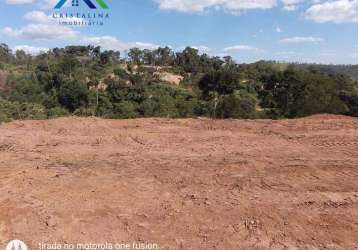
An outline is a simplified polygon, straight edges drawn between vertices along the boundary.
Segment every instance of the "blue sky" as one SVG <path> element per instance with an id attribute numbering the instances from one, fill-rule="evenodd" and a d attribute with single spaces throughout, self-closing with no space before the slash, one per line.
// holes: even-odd
<path id="1" fill-rule="evenodd" d="M 358 64 L 358 0 L 105 0 L 110 8 L 107 12 L 101 9 L 91 10 L 80 0 L 80 7 L 72 7 L 70 3 L 60 10 L 61 13 L 109 13 L 110 17 L 103 26 L 86 26 L 78 27 L 67 25 L 61 25 L 51 16 L 56 12 L 53 8 L 59 0 L 0 0 L 0 41 L 8 44 L 15 50 L 21 48 L 33 54 L 48 48 L 60 47 L 72 44 L 86 44 L 101 45 L 106 49 L 126 51 L 131 47 L 152 48 L 159 46 L 169 46 L 175 50 L 179 50 L 186 46 L 196 47 L 203 53 L 222 56 L 230 55 L 240 62 L 251 62 L 263 59 L 274 60 L 347 64 Z"/>

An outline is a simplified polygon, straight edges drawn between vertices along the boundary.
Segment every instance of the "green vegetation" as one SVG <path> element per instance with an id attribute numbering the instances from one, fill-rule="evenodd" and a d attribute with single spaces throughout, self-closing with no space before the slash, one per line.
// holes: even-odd
<path id="1" fill-rule="evenodd" d="M 100 47 L 86 46 L 69 46 L 65 48 L 56 48 L 36 56 L 31 56 L 22 51 L 12 52 L 6 44 L 0 44 L 0 122 L 16 119 L 44 119 L 71 115 L 86 116 L 98 116 L 108 118 L 167 117 L 174 118 L 204 116 L 216 118 L 291 118 L 321 113 L 344 114 L 358 117 L 358 84 L 355 79 L 358 74 L 357 66 L 345 66 L 290 64 L 270 62 L 259 62 L 252 64 L 236 64 L 231 57 L 219 58 L 201 54 L 196 49 L 188 48 L 176 53 L 167 47 L 154 50 L 131 49 L 126 58 L 122 58 L 119 52 L 111 51 L 102 51 Z M 160 76 L 161 71 L 182 76 L 184 80 L 178 85 L 166 83 Z"/>

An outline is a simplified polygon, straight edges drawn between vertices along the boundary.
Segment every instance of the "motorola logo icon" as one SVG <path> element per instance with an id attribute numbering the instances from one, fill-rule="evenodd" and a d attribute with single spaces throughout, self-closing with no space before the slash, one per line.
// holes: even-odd
<path id="1" fill-rule="evenodd" d="M 5 250 L 28 250 L 27 246 L 26 245 L 23 241 L 19 240 L 13 240 L 11 241 L 7 244 L 7 245 Z"/>

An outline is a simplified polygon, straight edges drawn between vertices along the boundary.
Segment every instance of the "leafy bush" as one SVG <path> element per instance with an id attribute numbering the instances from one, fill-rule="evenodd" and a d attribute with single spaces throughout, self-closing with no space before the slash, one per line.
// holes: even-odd
<path id="1" fill-rule="evenodd" d="M 140 115 L 139 114 L 137 110 L 138 109 L 138 105 L 134 102 L 128 101 L 123 101 L 117 104 L 114 104 L 114 118 L 124 118 L 122 119 L 136 118 Z"/>
<path id="2" fill-rule="evenodd" d="M 264 87 L 260 94 L 261 98 L 261 103 L 264 108 L 278 109 L 280 112 L 280 116 L 292 118 L 306 116 L 319 113 L 326 113 L 341 114 L 347 112 L 348 108 L 341 99 L 339 93 L 339 83 L 335 78 L 318 73 L 298 70 L 290 68 L 282 72 L 277 72 L 264 79 Z"/>
<path id="3" fill-rule="evenodd" d="M 348 109 L 347 114 L 350 115 L 357 117 L 358 117 L 358 88 L 356 88 L 351 92 L 343 92 L 341 93 L 341 97 L 342 101 L 346 104 Z"/>
<path id="4" fill-rule="evenodd" d="M 77 109 L 72 113 L 76 116 L 80 116 L 85 117 L 95 116 L 96 114 L 96 109 L 94 108 L 89 108 L 81 107 Z"/>
<path id="5" fill-rule="evenodd" d="M 46 109 L 45 107 L 39 104 L 33 103 L 21 103 L 20 105 L 21 111 L 19 119 L 31 119 L 36 120 L 45 119 L 47 118 L 47 114 Z"/>
<path id="6" fill-rule="evenodd" d="M 70 115 L 70 113 L 65 109 L 61 107 L 55 107 L 48 110 L 48 117 L 51 118 L 64 117 Z"/>
<path id="7" fill-rule="evenodd" d="M 67 81 L 61 85 L 58 93 L 59 103 L 70 111 L 72 112 L 81 107 L 81 106 L 85 106 L 88 102 L 88 90 L 86 86 L 76 81 Z"/>
<path id="8" fill-rule="evenodd" d="M 197 104 L 197 100 L 195 96 L 187 90 L 180 88 L 166 85 L 162 84 L 155 84 L 145 88 L 145 100 L 141 102 L 139 110 L 146 117 L 174 117 L 172 118 L 181 117 L 191 117 L 194 113 L 195 107 Z"/>
<path id="9" fill-rule="evenodd" d="M 231 70 L 225 69 L 220 69 L 222 70 L 213 71 L 206 74 L 203 77 L 199 82 L 198 85 L 201 90 L 202 90 L 204 98 L 208 96 L 210 92 L 216 92 L 220 95 L 224 95 L 231 94 L 237 89 L 239 89 L 241 85 L 240 82 L 241 77 L 240 76 L 237 72 Z"/>
<path id="10" fill-rule="evenodd" d="M 117 68 L 113 70 L 114 74 L 120 78 L 125 79 L 129 79 L 129 75 L 128 74 L 124 69 L 120 68 Z"/>
<path id="11" fill-rule="evenodd" d="M 1 121 L 8 121 L 16 119 L 32 119 L 36 120 L 39 119 L 45 119 L 47 118 L 47 114 L 46 109 L 45 107 L 39 104 L 29 103 L 24 103 L 12 102 L 1 99 L 0 100 L 0 117 Z"/>
<path id="12" fill-rule="evenodd" d="M 236 91 L 230 95 L 223 96 L 221 101 L 219 103 L 217 109 L 217 117 L 224 118 L 254 118 L 257 116 L 256 111 L 257 100 L 254 96 L 247 93 L 243 91 Z"/>

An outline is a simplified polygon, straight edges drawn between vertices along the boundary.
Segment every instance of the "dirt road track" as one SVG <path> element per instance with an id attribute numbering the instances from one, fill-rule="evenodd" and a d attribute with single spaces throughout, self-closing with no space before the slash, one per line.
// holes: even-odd
<path id="1" fill-rule="evenodd" d="M 94 118 L 67 118 L 45 121 L 19 121 L 0 125 L 0 249 L 4 247 L 8 240 L 16 238 L 24 240 L 32 249 L 36 249 L 39 242 L 81 243 L 94 242 L 157 242 L 161 249 L 217 249 L 224 250 L 249 249 L 336 249 L 349 250 L 358 249 L 358 119 L 340 116 L 321 115 L 302 119 L 277 121 L 263 120 L 249 121 L 239 120 L 213 121 L 205 119 L 172 120 L 168 119 L 106 120 Z"/>

